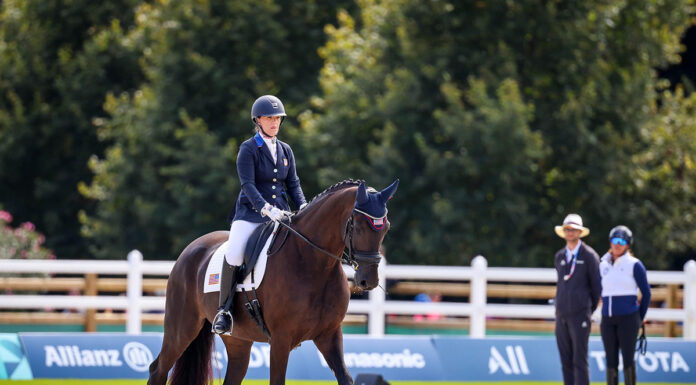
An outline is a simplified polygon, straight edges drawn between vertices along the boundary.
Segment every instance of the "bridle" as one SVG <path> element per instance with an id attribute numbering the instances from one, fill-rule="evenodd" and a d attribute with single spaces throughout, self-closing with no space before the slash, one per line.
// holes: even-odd
<path id="1" fill-rule="evenodd" d="M 379 250 L 375 251 L 356 251 L 353 244 L 354 220 L 354 215 L 359 214 L 366 216 L 366 219 L 372 223 L 376 220 L 386 220 L 387 212 L 381 217 L 375 217 L 358 209 L 354 208 L 346 223 L 345 229 L 343 237 L 344 247 L 341 258 L 325 250 L 311 241 L 306 237 L 291 227 L 290 224 L 283 221 L 278 222 L 289 231 L 317 250 L 343 263 L 351 265 L 356 271 L 360 264 L 372 265 L 373 264 L 379 264 L 381 257 Z M 374 230 L 376 231 L 381 230 L 381 227 Z M 349 251 L 346 253 L 346 247 Z M 291 216 L 289 220 L 291 223 Z"/>
<path id="2" fill-rule="evenodd" d="M 358 264 L 363 263 L 368 265 L 375 264 L 379 264 L 381 257 L 379 250 L 373 251 L 356 251 L 353 245 L 354 215 L 357 214 L 361 214 L 365 216 L 374 231 L 381 231 L 381 230 L 386 222 L 387 211 L 385 211 L 384 215 L 380 217 L 376 217 L 369 214 L 356 208 L 354 208 L 347 222 L 343 240 L 348 249 L 349 262 L 354 262 Z M 378 227 L 374 223 L 381 220 L 382 225 Z M 347 236 L 350 242 L 346 243 L 346 238 Z"/>

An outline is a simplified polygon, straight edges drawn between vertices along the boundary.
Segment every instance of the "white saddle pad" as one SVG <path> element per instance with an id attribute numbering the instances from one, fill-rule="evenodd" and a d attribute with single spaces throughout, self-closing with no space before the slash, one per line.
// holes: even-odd
<path id="1" fill-rule="evenodd" d="M 264 275 L 267 262 L 267 252 L 271 242 L 278 230 L 279 224 L 275 223 L 272 235 L 268 238 L 260 254 L 252 273 L 247 276 L 243 282 L 237 285 L 236 290 L 241 293 L 242 289 L 247 290 L 255 289 L 259 287 L 262 281 Z M 224 254 L 227 248 L 227 240 L 215 251 L 209 262 L 206 270 L 204 288 L 204 293 L 215 292 L 220 292 L 220 279 L 224 258 Z"/>

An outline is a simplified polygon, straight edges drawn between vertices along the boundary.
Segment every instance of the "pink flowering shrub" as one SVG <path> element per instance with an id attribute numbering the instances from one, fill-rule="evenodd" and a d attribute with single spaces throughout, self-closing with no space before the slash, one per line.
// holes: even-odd
<path id="1" fill-rule="evenodd" d="M 0 209 L 0 259 L 55 259 L 55 255 L 49 250 L 41 246 L 45 240 L 44 236 L 36 231 L 35 225 L 30 222 L 25 222 L 13 229 L 10 224 L 13 219 L 11 213 Z"/>

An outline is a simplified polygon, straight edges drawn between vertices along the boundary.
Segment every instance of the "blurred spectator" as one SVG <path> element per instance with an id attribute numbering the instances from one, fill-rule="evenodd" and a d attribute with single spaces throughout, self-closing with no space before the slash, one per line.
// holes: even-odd
<path id="1" fill-rule="evenodd" d="M 414 300 L 417 302 L 441 302 L 442 298 L 441 294 L 439 292 L 435 292 L 430 295 L 426 293 L 420 293 L 415 296 Z M 431 312 L 425 315 L 421 314 L 415 314 L 413 317 L 414 321 L 421 322 L 426 320 L 429 321 L 435 321 L 444 317 L 438 312 Z"/>
<path id="2" fill-rule="evenodd" d="M 82 294 L 80 289 L 78 288 L 72 288 L 68 291 L 68 295 L 73 296 L 81 296 Z M 69 309 L 65 309 L 64 308 L 63 313 L 84 313 L 85 311 L 84 309 L 70 308 Z"/>

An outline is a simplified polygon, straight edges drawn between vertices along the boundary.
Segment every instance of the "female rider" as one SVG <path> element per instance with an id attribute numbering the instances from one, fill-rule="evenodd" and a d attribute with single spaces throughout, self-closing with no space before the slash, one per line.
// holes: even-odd
<path id="1" fill-rule="evenodd" d="M 307 204 L 296 172 L 294 155 L 289 145 L 276 139 L 279 129 L 286 114 L 282 103 L 276 96 L 265 95 L 258 98 L 254 103 L 251 110 L 251 119 L 255 127 L 256 133 L 253 137 L 245 141 L 240 147 L 236 163 L 241 186 L 241 190 L 235 206 L 235 212 L 231 225 L 220 282 L 221 286 L 218 312 L 213 322 L 212 331 L 218 334 L 231 333 L 233 325 L 231 310 L 237 282 L 238 268 L 243 262 L 243 255 L 246 243 L 252 232 L 259 226 L 269 220 L 280 221 L 289 215 L 288 195 L 300 209 Z"/>

